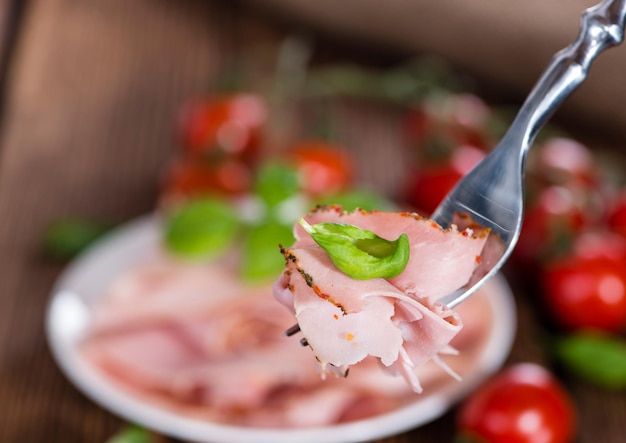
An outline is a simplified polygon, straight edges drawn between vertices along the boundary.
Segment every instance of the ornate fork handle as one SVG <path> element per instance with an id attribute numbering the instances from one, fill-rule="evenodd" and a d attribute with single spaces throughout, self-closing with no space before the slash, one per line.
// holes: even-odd
<path id="1" fill-rule="evenodd" d="M 555 55 L 523 105 L 506 136 L 515 138 L 525 152 L 536 135 L 555 110 L 580 84 L 586 78 L 590 65 L 598 54 L 608 48 L 619 44 L 623 41 L 626 16 L 626 0 L 606 0 L 601 3 L 584 11 L 581 17 L 580 31 L 575 41 Z"/>
<path id="2" fill-rule="evenodd" d="M 611 1 L 606 1 L 587 10 L 582 14 L 581 21 L 581 30 L 577 39 L 571 46 L 563 50 L 565 56 L 569 57 L 578 62 L 587 71 L 595 56 L 606 48 L 620 44 L 623 40 L 626 15 L 626 1 Z"/>

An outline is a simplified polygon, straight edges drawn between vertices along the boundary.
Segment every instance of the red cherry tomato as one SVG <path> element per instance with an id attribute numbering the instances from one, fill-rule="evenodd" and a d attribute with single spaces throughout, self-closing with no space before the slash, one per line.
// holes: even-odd
<path id="1" fill-rule="evenodd" d="M 174 162 L 166 174 L 164 182 L 164 194 L 170 196 L 191 196 L 200 194 L 215 193 L 231 196 L 243 194 L 251 189 L 252 173 L 247 165 L 239 161 L 227 159 L 221 162 L 203 162 L 190 159 L 184 159 Z"/>
<path id="2" fill-rule="evenodd" d="M 472 440 L 493 443 L 568 443 L 573 440 L 577 418 L 572 400 L 550 372 L 541 366 L 529 363 L 521 363 L 507 368 L 480 387 L 460 406 L 457 418 L 460 433 Z"/>
<path id="3" fill-rule="evenodd" d="M 426 214 L 431 214 L 463 175 L 448 166 L 438 168 L 430 168 L 427 170 L 415 172 L 411 182 L 408 186 L 408 192 L 407 199 L 409 203 L 420 211 Z"/>
<path id="4" fill-rule="evenodd" d="M 426 102 L 423 106 L 410 112 L 407 117 L 408 139 L 429 160 L 437 160 L 450 154 L 450 150 L 459 145 L 471 145 L 486 149 L 493 145 L 492 137 L 487 128 L 491 112 L 489 108 L 482 99 L 472 94 L 451 94 L 445 98 L 439 97 L 434 100 Z"/>
<path id="5" fill-rule="evenodd" d="M 626 192 L 623 191 L 622 195 L 616 197 L 608 211 L 607 224 L 613 231 L 618 233 L 625 237 L 626 237 Z"/>
<path id="6" fill-rule="evenodd" d="M 545 299 L 558 323 L 565 328 L 573 330 L 587 328 L 592 328 L 615 332 L 623 331 L 626 327 L 626 240 L 618 234 L 604 233 L 587 233 L 576 240 L 575 250 L 569 255 L 552 263 L 543 269 L 541 282 Z"/>
<path id="7" fill-rule="evenodd" d="M 443 199 L 462 177 L 484 158 L 485 154 L 482 150 L 472 146 L 466 145 L 462 145 L 455 149 L 450 158 L 447 162 L 441 165 L 437 165 L 427 166 L 415 172 L 407 187 L 407 198 L 408 202 L 420 210 L 428 214 L 432 213 Z"/>
<path id="8" fill-rule="evenodd" d="M 527 207 L 518 244 L 513 253 L 514 257 L 523 264 L 538 263 L 560 252 L 563 248 L 567 248 L 577 234 L 581 232 L 583 228 L 591 223 L 590 216 L 585 209 L 585 202 L 581 202 L 571 188 L 560 186 L 550 186 L 540 190 L 535 198 Z"/>
<path id="9" fill-rule="evenodd" d="M 569 138 L 559 137 L 555 137 L 546 140 L 540 145 L 536 151 L 536 156 L 530 166 L 535 174 L 543 180 L 553 184 L 557 184 L 576 183 L 583 186 L 592 186 L 596 181 L 596 166 L 593 155 L 587 146 L 579 142 Z"/>
<path id="10" fill-rule="evenodd" d="M 347 153 L 337 145 L 326 142 L 312 140 L 301 142 L 291 147 L 287 152 L 288 157 L 293 161 L 302 179 L 303 190 L 308 194 L 316 197 L 334 194 L 346 189 L 351 185 L 354 174 L 354 167 L 353 162 Z"/>
<path id="11" fill-rule="evenodd" d="M 196 156 L 207 156 L 214 159 L 229 156 L 251 160 L 256 156 L 261 141 L 263 128 L 266 122 L 268 110 L 265 101 L 258 95 L 241 93 L 222 97 L 201 100 L 187 104 L 182 110 L 179 125 L 179 133 L 183 149 L 189 154 Z"/>

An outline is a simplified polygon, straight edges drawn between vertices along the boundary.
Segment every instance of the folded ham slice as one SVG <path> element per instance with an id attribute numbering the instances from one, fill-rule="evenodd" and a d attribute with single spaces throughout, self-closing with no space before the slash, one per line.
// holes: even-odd
<path id="1" fill-rule="evenodd" d="M 191 418 L 240 426 L 272 428 L 321 426 L 355 420 L 388 412 L 413 400 L 410 390 L 400 379 L 385 376 L 378 368 L 378 363 L 373 357 L 360 363 L 360 371 L 348 380 L 320 379 L 318 367 L 306 348 L 294 347 L 291 339 L 283 335 L 284 325 L 291 321 L 292 315 L 273 299 L 270 285 L 247 285 L 238 279 L 229 264 L 222 261 L 205 265 L 182 264 L 169 260 L 151 259 L 149 263 L 135 267 L 114 279 L 108 291 L 93 307 L 93 324 L 80 344 L 81 353 L 100 373 L 126 392 L 146 403 Z M 423 375 L 433 383 L 439 380 L 424 370 Z M 482 341 L 472 340 L 474 346 Z"/>
<path id="2" fill-rule="evenodd" d="M 336 268 L 325 251 L 298 224 L 295 229 L 296 242 L 291 247 L 281 249 L 286 259 L 286 268 L 274 285 L 274 296 L 292 311 L 305 338 L 320 364 L 323 373 L 347 374 L 349 367 L 365 359 L 368 355 L 377 357 L 390 373 L 402 375 L 416 393 L 422 391 L 415 369 L 431 359 L 448 369 L 439 358 L 439 353 L 454 352 L 448 345 L 462 327 L 461 317 L 436 300 L 465 285 L 480 262 L 480 256 L 488 236 L 488 231 L 473 225 L 462 230 L 455 227 L 443 229 L 433 221 L 413 213 L 372 212 L 358 211 L 348 213 L 336 206 L 319 207 L 304 218 L 310 224 L 329 222 L 348 224 L 371 231 L 385 239 L 395 239 L 404 233 L 408 235 L 411 247 L 410 258 L 402 274 L 390 279 L 377 278 L 356 281 Z"/>

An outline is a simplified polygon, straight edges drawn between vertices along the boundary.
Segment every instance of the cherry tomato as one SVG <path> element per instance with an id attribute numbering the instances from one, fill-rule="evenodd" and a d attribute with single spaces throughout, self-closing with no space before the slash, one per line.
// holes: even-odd
<path id="1" fill-rule="evenodd" d="M 300 142 L 290 148 L 287 152 L 288 157 L 293 161 L 301 177 L 304 192 L 315 197 L 334 194 L 346 189 L 351 185 L 354 175 L 354 167 L 353 162 L 345 150 L 334 144 L 321 141 L 311 140 Z"/>
<path id="2" fill-rule="evenodd" d="M 557 184 L 576 183 L 583 186 L 591 186 L 595 184 L 596 180 L 596 166 L 593 155 L 587 146 L 579 142 L 569 138 L 561 137 L 556 137 L 545 140 L 541 145 L 537 147 L 536 156 L 529 162 L 534 174 L 542 180 L 552 184 Z"/>
<path id="3" fill-rule="evenodd" d="M 600 221 L 605 211 L 606 200 L 598 185 L 596 166 L 591 152 L 585 145 L 568 138 L 550 138 L 541 143 L 529 158 L 526 186 L 526 209 L 520 239 L 512 256 L 523 265 L 538 265 L 568 249 L 576 236 L 585 228 Z"/>
<path id="4" fill-rule="evenodd" d="M 426 214 L 431 214 L 463 175 L 451 168 L 445 166 L 438 168 L 430 168 L 425 171 L 416 171 L 411 183 L 408 186 L 408 193 L 407 198 L 408 202 L 420 211 Z"/>
<path id="5" fill-rule="evenodd" d="M 585 202 L 582 202 L 571 188 L 560 186 L 550 186 L 540 190 L 531 203 L 527 207 L 518 244 L 513 253 L 514 257 L 523 264 L 539 263 L 557 254 L 561 253 L 563 249 L 568 249 L 575 236 L 586 226 L 592 222 L 585 207 Z"/>
<path id="6" fill-rule="evenodd" d="M 252 178 L 250 167 L 240 161 L 228 159 L 220 162 L 204 162 L 186 158 L 174 162 L 166 173 L 164 184 L 164 194 L 170 196 L 191 196 L 199 194 L 217 193 L 229 196 L 240 195 L 250 190 Z"/>
<path id="7" fill-rule="evenodd" d="M 484 158 L 485 154 L 482 150 L 472 146 L 466 145 L 462 145 L 454 150 L 451 156 L 450 160 L 440 165 L 430 165 L 416 171 L 410 179 L 407 189 L 407 198 L 408 202 L 420 210 L 428 214 L 432 213 L 447 194 L 465 174 Z"/>
<path id="8" fill-rule="evenodd" d="M 615 198 L 610 207 L 608 211 L 607 220 L 607 224 L 613 231 L 618 233 L 625 237 L 626 237 L 626 192 L 622 190 L 622 194 Z"/>
<path id="9" fill-rule="evenodd" d="M 569 395 L 546 368 L 532 363 L 520 363 L 505 369 L 476 390 L 461 406 L 457 414 L 458 427 L 461 434 L 472 441 L 495 443 L 567 443 L 573 440 L 577 420 L 574 405 Z"/>
<path id="10" fill-rule="evenodd" d="M 491 113 L 489 108 L 482 99 L 472 94 L 450 94 L 449 96 L 437 98 L 426 102 L 422 107 L 412 110 L 407 117 L 407 124 L 409 141 L 420 153 L 427 160 L 440 160 L 449 155 L 454 148 L 459 145 L 470 145 L 485 149 L 491 147 L 493 143 L 491 135 L 487 129 L 487 124 Z"/>
<path id="11" fill-rule="evenodd" d="M 551 263 L 543 269 L 541 282 L 544 295 L 554 317 L 561 326 L 573 330 L 587 328 L 592 328 L 615 332 L 623 331 L 626 327 L 626 240 L 617 234 L 605 232 L 589 232 L 577 238 L 574 251 L 565 257 Z"/>
<path id="12" fill-rule="evenodd" d="M 428 214 L 432 213 L 441 201 L 463 176 L 485 156 L 485 151 L 492 146 L 491 134 L 487 128 L 491 113 L 489 107 L 477 96 L 470 94 L 449 94 L 428 100 L 420 107 L 410 111 L 407 118 L 408 140 L 418 157 L 415 171 L 410 175 L 406 188 L 406 200 L 418 210 Z"/>
<path id="13" fill-rule="evenodd" d="M 267 118 L 268 109 L 264 99 L 258 95 L 240 93 L 232 95 L 195 101 L 188 104 L 182 109 L 179 125 L 179 133 L 181 144 L 186 153 L 196 156 L 202 156 L 214 159 L 229 156 L 251 160 L 257 155 L 262 136 L 262 132 Z"/>

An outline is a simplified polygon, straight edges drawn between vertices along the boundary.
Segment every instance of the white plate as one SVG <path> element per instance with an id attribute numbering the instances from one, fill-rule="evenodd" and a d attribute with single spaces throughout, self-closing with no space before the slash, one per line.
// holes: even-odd
<path id="1" fill-rule="evenodd" d="M 59 279 L 52 292 L 46 319 L 49 344 L 57 363 L 69 379 L 86 395 L 98 404 L 128 421 L 180 439 L 211 443 L 294 443 L 338 443 L 361 442 L 384 438 L 424 424 L 442 415 L 454 404 L 502 365 L 511 348 L 516 326 L 516 310 L 511 292 L 504 278 L 497 276 L 489 282 L 489 301 L 494 312 L 491 333 L 472 373 L 463 375 L 463 383 L 453 381 L 427 396 L 418 397 L 417 401 L 407 406 L 386 414 L 354 422 L 318 428 L 296 429 L 264 429 L 223 425 L 185 417 L 145 403 L 122 390 L 95 369 L 78 351 L 77 345 L 84 336 L 89 324 L 90 310 L 112 280 L 123 271 L 144 261 L 158 250 L 160 241 L 160 225 L 157 217 L 149 216 L 130 223 L 116 230 L 71 263 Z"/>

